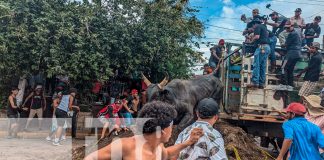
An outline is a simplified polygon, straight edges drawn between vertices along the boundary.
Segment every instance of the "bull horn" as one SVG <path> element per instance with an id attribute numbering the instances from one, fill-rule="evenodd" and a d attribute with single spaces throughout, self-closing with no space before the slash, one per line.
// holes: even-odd
<path id="1" fill-rule="evenodd" d="M 166 87 L 166 83 L 167 84 L 169 79 L 169 75 L 166 73 L 165 72 L 165 77 L 158 85 L 158 86 L 161 90 L 165 85 Z"/>
<path id="2" fill-rule="evenodd" d="M 147 79 L 145 75 L 141 72 L 142 78 L 144 82 L 146 85 L 147 86 L 151 85 L 152 83 Z"/>

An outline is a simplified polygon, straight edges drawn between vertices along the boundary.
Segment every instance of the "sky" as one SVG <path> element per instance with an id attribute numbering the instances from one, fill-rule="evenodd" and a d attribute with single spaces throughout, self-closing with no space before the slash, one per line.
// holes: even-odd
<path id="1" fill-rule="evenodd" d="M 302 14 L 301 16 L 305 19 L 305 23 L 311 23 L 315 16 L 319 15 L 324 18 L 324 0 L 253 0 L 190 0 L 189 5 L 193 8 L 201 10 L 199 12 L 194 14 L 205 24 L 205 38 L 200 39 L 200 48 L 195 49 L 201 52 L 204 52 L 204 57 L 209 58 L 210 54 L 209 49 L 203 42 L 209 42 L 218 43 L 220 37 L 221 38 L 228 42 L 242 43 L 244 39 L 241 32 L 246 26 L 240 19 L 241 15 L 244 14 L 248 17 L 250 17 L 252 13 L 252 9 L 257 8 L 259 9 L 261 15 L 267 15 L 273 12 L 265 7 L 267 4 L 271 4 L 271 8 L 282 14 L 287 17 L 291 17 L 294 16 L 294 11 L 297 7 L 302 9 Z M 322 31 L 321 36 L 316 40 L 322 44 L 322 40 L 324 25 L 324 21 L 323 19 L 321 23 Z M 213 26 L 223 27 L 229 29 L 224 29 L 218 28 Z M 272 29 L 269 25 L 267 29 Z"/>

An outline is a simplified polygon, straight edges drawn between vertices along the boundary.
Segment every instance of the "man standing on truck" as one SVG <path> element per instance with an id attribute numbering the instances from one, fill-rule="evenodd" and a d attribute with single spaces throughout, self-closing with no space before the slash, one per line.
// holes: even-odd
<path id="1" fill-rule="evenodd" d="M 304 73 L 306 72 L 304 79 L 305 81 L 302 86 L 300 90 L 298 95 L 301 96 L 307 96 L 313 93 L 313 92 L 316 88 L 317 83 L 319 80 L 321 69 L 322 61 L 322 57 L 320 53 L 318 51 L 320 48 L 320 44 L 317 42 L 313 42 L 311 46 L 309 47 L 310 59 L 308 66 L 297 75 L 298 78 Z"/>
<path id="2" fill-rule="evenodd" d="M 306 107 L 299 103 L 291 103 L 286 109 L 288 121 L 285 122 L 282 127 L 284 132 L 284 141 L 279 155 L 276 160 L 283 160 L 284 155 L 285 155 L 289 149 L 290 155 L 289 160 L 305 160 L 307 159 L 312 160 L 320 160 L 321 156 L 318 148 L 324 148 L 324 136 L 321 132 L 320 128 L 314 124 L 308 121 L 304 116 L 306 112 Z"/>
<path id="3" fill-rule="evenodd" d="M 286 40 L 285 46 L 284 47 L 286 48 L 287 52 L 284 60 L 282 66 L 283 81 L 282 83 L 289 86 L 289 89 L 292 89 L 294 85 L 293 82 L 294 77 L 293 75 L 293 71 L 296 64 L 299 60 L 301 56 L 301 39 L 299 35 L 295 30 L 293 26 L 289 20 L 286 24 L 285 28 L 288 33 L 289 31 L 289 34 Z"/>
<path id="4" fill-rule="evenodd" d="M 220 39 L 217 46 L 213 47 L 210 49 L 211 53 L 211 55 L 209 61 L 209 65 L 214 71 L 216 68 L 220 62 L 222 58 L 223 54 L 225 50 L 225 43 L 224 39 Z M 218 71 L 216 71 L 216 77 L 220 78 L 220 72 Z"/>
<path id="5" fill-rule="evenodd" d="M 254 33 L 253 42 L 257 48 L 255 51 L 254 56 L 254 61 L 253 66 L 254 66 L 253 70 L 252 79 L 252 84 L 248 84 L 247 87 L 250 88 L 263 88 L 265 83 L 266 65 L 267 60 L 268 56 L 270 53 L 270 48 L 268 40 L 269 36 L 269 33 L 266 27 L 262 22 L 263 21 L 261 17 L 255 17 L 251 23 L 253 24 Z"/>

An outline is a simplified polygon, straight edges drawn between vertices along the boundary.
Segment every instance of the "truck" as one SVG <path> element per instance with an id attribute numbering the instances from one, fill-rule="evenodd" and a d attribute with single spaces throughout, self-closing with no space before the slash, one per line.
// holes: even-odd
<path id="1" fill-rule="evenodd" d="M 280 84 L 280 74 L 269 73 L 269 61 L 267 62 L 266 73 L 266 83 L 263 89 L 250 89 L 245 86 L 251 83 L 251 80 L 253 68 L 253 57 L 247 44 L 226 43 L 227 52 L 225 53 L 224 57 L 230 55 L 233 50 L 241 46 L 242 50 L 238 54 L 240 58 L 239 63 L 232 62 L 230 57 L 222 64 L 221 75 L 222 75 L 221 79 L 225 85 L 222 112 L 219 118 L 241 127 L 249 134 L 260 137 L 283 138 L 283 134 L 281 126 L 285 119 L 280 113 L 290 102 L 299 101 L 298 92 L 303 82 L 302 78 L 295 81 L 295 88 L 290 88 Z M 297 72 L 307 67 L 309 58 L 306 51 L 302 51 L 302 60 L 297 63 L 294 71 Z M 276 73 L 280 72 L 282 61 L 282 50 L 278 47 L 276 50 Z M 324 87 L 324 81 L 321 79 L 314 94 L 319 94 L 320 89 Z"/>

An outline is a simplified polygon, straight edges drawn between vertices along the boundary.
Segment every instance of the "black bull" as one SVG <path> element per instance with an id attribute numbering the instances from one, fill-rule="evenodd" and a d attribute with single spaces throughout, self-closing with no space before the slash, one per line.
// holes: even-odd
<path id="1" fill-rule="evenodd" d="M 186 80 L 175 79 L 168 83 L 168 78 L 165 78 L 161 83 L 157 84 L 153 84 L 143 75 L 144 81 L 148 87 L 147 91 L 148 101 L 157 100 L 164 101 L 174 105 L 177 112 L 177 116 L 175 120 L 174 119 L 174 124 L 178 125 L 177 129 L 182 130 L 189 125 L 195 120 L 195 116 L 194 112 L 195 108 L 199 101 L 205 98 L 214 98 L 220 105 L 223 95 L 223 89 L 224 87 L 221 81 L 212 74 L 205 75 L 194 79 Z"/>

